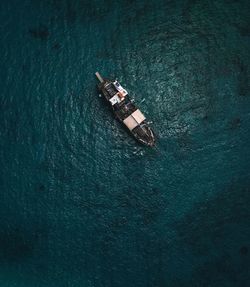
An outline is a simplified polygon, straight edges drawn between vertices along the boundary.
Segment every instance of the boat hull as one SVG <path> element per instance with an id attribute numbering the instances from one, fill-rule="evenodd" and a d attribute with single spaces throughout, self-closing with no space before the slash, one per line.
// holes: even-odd
<path id="1" fill-rule="evenodd" d="M 153 131 L 146 120 L 145 116 L 141 112 L 130 98 L 126 90 L 116 81 L 112 81 L 108 79 L 102 79 L 98 72 L 96 73 L 99 80 L 98 88 L 101 93 L 112 108 L 113 112 L 118 120 L 126 127 L 137 141 L 144 145 L 151 147 L 155 145 L 155 137 Z"/>

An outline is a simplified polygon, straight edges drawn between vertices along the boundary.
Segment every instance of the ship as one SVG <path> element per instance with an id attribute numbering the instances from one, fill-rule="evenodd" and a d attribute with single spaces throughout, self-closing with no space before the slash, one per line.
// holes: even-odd
<path id="1" fill-rule="evenodd" d="M 155 145 L 155 136 L 153 131 L 149 124 L 144 115 L 135 105 L 133 100 L 129 97 L 128 93 L 120 84 L 117 80 L 113 81 L 102 77 L 97 71 L 95 74 L 99 82 L 97 86 L 99 91 L 105 98 L 112 108 L 113 112 L 118 120 L 125 125 L 128 130 L 133 136 L 137 141 L 144 145 L 152 147 Z"/>

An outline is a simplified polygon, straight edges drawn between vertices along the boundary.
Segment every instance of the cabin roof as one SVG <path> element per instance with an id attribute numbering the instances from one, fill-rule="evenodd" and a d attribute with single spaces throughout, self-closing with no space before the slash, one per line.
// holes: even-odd
<path id="1" fill-rule="evenodd" d="M 133 113 L 123 120 L 123 123 L 130 129 L 128 130 L 132 130 L 142 122 L 145 120 L 145 116 L 143 115 L 139 109 L 137 109 L 137 110 L 133 112 Z"/>

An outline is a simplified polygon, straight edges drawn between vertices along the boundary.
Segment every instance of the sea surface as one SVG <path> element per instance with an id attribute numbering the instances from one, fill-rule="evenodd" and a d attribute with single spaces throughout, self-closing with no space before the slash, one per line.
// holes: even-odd
<path id="1" fill-rule="evenodd" d="M 0 92 L 0 287 L 250 287 L 250 2 L 227 0 L 126 1 L 42 0 L 1 0 L 0 5 L 0 49 L 1 53 Z M 140 146 L 115 119 L 104 100 L 98 97 L 95 74 L 96 70 L 108 78 L 117 78 L 128 91 L 152 124 L 158 141 L 155 149 Z"/>

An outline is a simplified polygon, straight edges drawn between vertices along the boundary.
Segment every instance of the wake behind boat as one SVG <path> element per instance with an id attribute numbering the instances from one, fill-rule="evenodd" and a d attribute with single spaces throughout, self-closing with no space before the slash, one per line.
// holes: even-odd
<path id="1" fill-rule="evenodd" d="M 141 143 L 148 146 L 154 146 L 155 142 L 155 138 L 154 134 L 145 117 L 142 113 L 134 104 L 129 97 L 128 92 L 121 86 L 117 80 L 113 81 L 101 77 L 101 76 L 97 71 L 95 74 L 99 81 L 98 88 L 105 98 L 110 104 L 112 108 L 114 113 L 118 119 L 120 121 L 124 124 L 136 139 Z"/>

